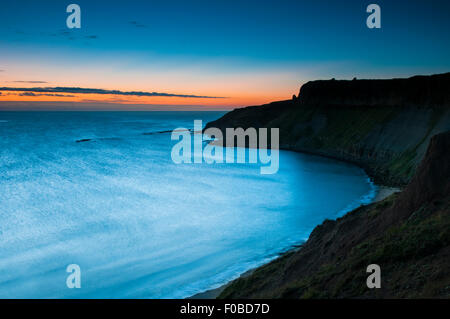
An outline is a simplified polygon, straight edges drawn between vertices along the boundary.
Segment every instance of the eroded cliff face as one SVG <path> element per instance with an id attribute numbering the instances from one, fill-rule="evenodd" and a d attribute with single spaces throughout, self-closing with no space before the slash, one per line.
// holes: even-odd
<path id="1" fill-rule="evenodd" d="M 233 110 L 216 121 L 208 123 L 206 127 L 217 127 L 223 130 L 228 127 L 256 127 L 280 128 L 280 148 L 311 153 L 353 162 L 363 167 L 378 183 L 395 186 L 403 186 L 410 180 L 418 164 L 423 157 L 430 139 L 434 135 L 450 129 L 450 73 L 440 75 L 412 77 L 408 79 L 339 81 L 335 80 L 309 82 L 302 86 L 299 97 L 292 100 L 276 102 L 265 105 Z"/>
<path id="2" fill-rule="evenodd" d="M 315 228 L 307 242 L 298 251 L 290 253 L 256 270 L 248 277 L 237 279 L 222 292 L 220 298 L 437 298 L 450 298 L 450 246 L 450 131 L 432 137 L 426 155 L 413 178 L 403 192 L 393 195 L 381 202 L 360 208 L 335 221 L 327 221 Z M 368 289 L 366 285 L 366 267 L 371 264 L 378 264 L 381 268 L 382 280 L 381 289 Z"/>

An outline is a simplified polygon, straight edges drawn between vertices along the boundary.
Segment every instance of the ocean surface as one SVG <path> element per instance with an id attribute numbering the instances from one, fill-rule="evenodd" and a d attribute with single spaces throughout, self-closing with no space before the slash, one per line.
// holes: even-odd
<path id="1" fill-rule="evenodd" d="M 224 112 L 0 112 L 0 298 L 183 298 L 218 286 L 276 257 L 280 253 L 305 240 L 315 226 L 327 219 L 333 219 L 364 203 L 369 203 L 375 196 L 376 188 L 361 169 L 349 164 L 315 156 L 280 150 L 279 172 L 273 175 L 260 175 L 260 164 L 174 164 L 170 155 L 173 144 L 170 133 L 156 133 L 181 127 L 192 128 L 194 119 L 202 119 L 204 124 L 221 116 Z M 81 288 L 69 289 L 66 285 L 68 264 L 78 264 L 81 269 Z"/>

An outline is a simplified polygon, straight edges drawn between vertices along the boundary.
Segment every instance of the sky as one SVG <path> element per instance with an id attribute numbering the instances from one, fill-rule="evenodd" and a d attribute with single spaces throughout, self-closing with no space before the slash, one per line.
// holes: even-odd
<path id="1" fill-rule="evenodd" d="M 190 109 L 221 110 L 287 99 L 298 93 L 300 86 L 308 81 L 318 79 L 387 78 L 450 72 L 450 1 L 319 0 L 315 1 L 259 0 L 158 1 L 34 0 L 2 0 L 0 11 L 0 109 L 28 108 L 33 109 L 60 109 L 181 110 Z M 372 2 L 381 7 L 381 29 L 369 29 L 366 25 L 367 7 Z M 68 29 L 66 7 L 73 2 L 81 7 L 81 29 Z"/>

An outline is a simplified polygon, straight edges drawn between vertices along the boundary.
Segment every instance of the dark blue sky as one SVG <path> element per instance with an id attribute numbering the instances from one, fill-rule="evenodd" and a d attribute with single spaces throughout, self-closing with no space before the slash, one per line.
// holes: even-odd
<path id="1" fill-rule="evenodd" d="M 188 73 L 186 69 L 210 80 L 214 75 L 233 74 L 237 76 L 242 72 L 252 73 L 277 74 L 277 79 L 289 86 L 295 76 L 281 78 L 282 74 L 295 71 L 298 76 L 297 83 L 320 77 L 386 77 L 445 72 L 450 70 L 450 1 L 354 1 L 350 0 L 320 1 L 213 1 L 136 1 L 95 1 L 91 0 L 51 1 L 15 1 L 2 1 L 0 15 L 0 69 L 14 69 L 16 63 L 38 61 L 42 65 L 48 64 L 55 74 L 55 68 L 70 64 L 75 68 L 91 67 L 104 63 L 103 68 L 120 60 L 122 64 L 116 70 L 116 74 L 130 70 L 167 68 L 176 73 L 177 67 Z M 66 29 L 66 6 L 71 3 L 80 4 L 82 12 L 82 29 Z M 367 17 L 366 6 L 371 3 L 380 4 L 382 12 L 382 29 L 367 29 L 365 22 Z M 223 95 L 208 88 L 203 94 Z M 101 88 L 115 89 L 109 82 Z M 17 68 L 17 76 L 26 74 Z M 118 90 L 124 86 L 118 83 Z"/>
<path id="2" fill-rule="evenodd" d="M 152 51 L 162 54 L 182 54 L 199 56 L 234 56 L 265 60 L 295 60 L 369 59 L 375 63 L 421 64 L 423 59 L 430 58 L 434 64 L 448 64 L 450 27 L 450 1 L 359 1 L 344 0 L 326 1 L 211 1 L 138 1 L 95 1 L 91 0 L 53 1 L 15 1 L 2 1 L 0 19 L 2 44 L 21 41 L 43 46 L 68 45 L 64 37 L 46 37 L 45 34 L 56 33 L 61 30 L 67 31 L 65 24 L 65 8 L 70 3 L 78 3 L 82 9 L 82 29 L 72 33 L 98 36 L 97 41 L 91 41 L 90 46 L 106 50 L 119 50 L 131 48 L 135 50 Z M 372 2 L 378 3 L 382 9 L 382 30 L 370 30 L 365 25 L 365 7 Z M 75 42 L 69 45 L 82 46 L 84 42 Z M 137 26 L 129 22 L 137 21 Z"/>

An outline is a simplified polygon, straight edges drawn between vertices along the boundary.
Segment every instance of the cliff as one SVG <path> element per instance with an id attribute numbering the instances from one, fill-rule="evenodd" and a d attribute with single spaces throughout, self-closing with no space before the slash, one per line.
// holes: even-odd
<path id="1" fill-rule="evenodd" d="M 450 73 L 431 76 L 418 76 L 406 79 L 380 80 L 354 80 L 350 81 L 338 80 L 316 81 L 309 82 L 302 86 L 299 95 L 291 100 L 276 102 L 261 106 L 256 106 L 233 110 L 217 120 L 209 123 L 205 127 L 217 127 L 223 130 L 228 127 L 264 127 L 280 129 L 280 148 L 331 157 L 352 162 L 364 168 L 378 183 L 393 186 L 403 186 L 407 184 L 424 155 L 431 136 L 450 129 Z"/>
<path id="2" fill-rule="evenodd" d="M 235 280 L 222 291 L 220 298 L 450 298 L 450 173 L 450 73 L 390 80 L 317 81 L 309 82 L 302 87 L 298 98 L 257 106 L 234 110 L 216 121 L 208 123 L 206 127 L 217 127 L 223 130 L 228 127 L 280 127 L 280 144 L 282 148 L 316 154 L 353 162 L 363 167 L 379 183 L 405 186 L 402 192 L 393 195 L 380 202 L 358 208 L 335 221 L 327 220 L 315 228 L 304 245 L 257 269 L 251 274 Z M 378 264 L 381 268 L 382 288 L 368 290 L 366 267 L 371 264 Z"/>
<path id="3" fill-rule="evenodd" d="M 435 136 L 431 139 L 428 150 L 415 175 L 402 193 L 393 195 L 381 202 L 360 208 L 335 221 L 327 221 L 315 228 L 307 242 L 298 251 L 290 253 L 254 271 L 252 275 L 234 281 L 221 293 L 220 298 L 431 298 L 450 298 L 450 246 L 450 131 Z M 380 289 L 368 289 L 366 285 L 366 267 L 370 264 L 378 264 L 381 268 L 382 285 Z"/>

